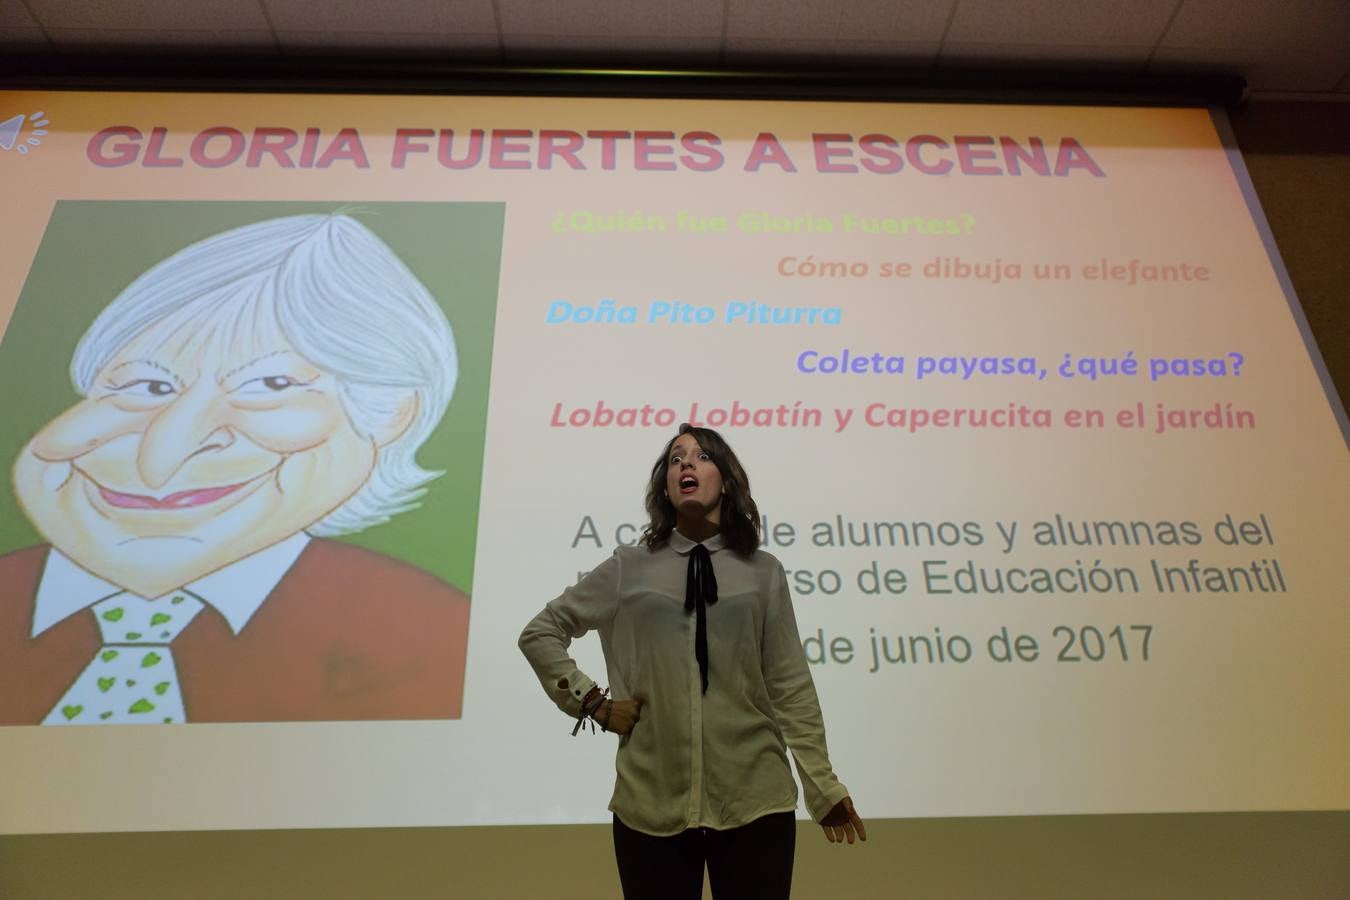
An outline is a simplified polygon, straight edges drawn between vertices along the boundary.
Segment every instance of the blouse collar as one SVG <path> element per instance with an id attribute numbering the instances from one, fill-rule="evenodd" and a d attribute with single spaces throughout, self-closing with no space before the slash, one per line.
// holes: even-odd
<path id="1" fill-rule="evenodd" d="M 669 540 L 670 547 L 681 555 L 687 555 L 698 544 L 677 530 L 672 530 Z M 720 532 L 702 542 L 709 552 L 715 552 L 725 547 L 722 534 Z"/>

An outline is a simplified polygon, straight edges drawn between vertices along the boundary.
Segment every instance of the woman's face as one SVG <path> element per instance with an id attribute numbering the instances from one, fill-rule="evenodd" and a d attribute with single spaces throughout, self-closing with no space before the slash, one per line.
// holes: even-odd
<path id="1" fill-rule="evenodd" d="M 14 487 L 29 518 L 45 538 L 82 567 L 133 592 L 151 599 L 269 546 L 313 524 L 349 498 L 370 476 L 378 450 L 374 440 L 357 433 L 342 405 L 334 377 L 312 365 L 281 339 L 232 341 L 211 327 L 166 333 L 167 325 L 138 335 L 105 366 L 86 397 L 40 430 L 14 465 Z"/>
<path id="2" fill-rule="evenodd" d="M 671 446 L 667 460 L 666 489 L 670 500 L 680 518 L 696 518 L 718 524 L 723 485 L 720 471 L 692 434 L 681 434 Z"/>

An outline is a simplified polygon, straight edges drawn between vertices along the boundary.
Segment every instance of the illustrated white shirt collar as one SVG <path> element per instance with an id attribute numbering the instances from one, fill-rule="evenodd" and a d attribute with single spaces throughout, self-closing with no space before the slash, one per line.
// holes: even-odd
<path id="1" fill-rule="evenodd" d="M 307 534 L 300 532 L 278 543 L 183 586 L 182 590 L 199 598 L 223 616 L 235 634 L 240 632 L 311 541 Z M 31 637 L 36 637 L 54 625 L 112 595 L 122 593 L 124 589 L 84 570 L 54 547 L 50 550 L 36 594 Z"/>

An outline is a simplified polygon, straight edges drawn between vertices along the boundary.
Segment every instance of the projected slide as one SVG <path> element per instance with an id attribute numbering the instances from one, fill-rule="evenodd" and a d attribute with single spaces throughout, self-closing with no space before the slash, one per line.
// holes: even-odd
<path id="1" fill-rule="evenodd" d="M 839 774 L 866 817 L 1336 808 L 1350 804 L 1348 685 L 1350 475 L 1344 410 L 1325 378 L 1221 120 L 1205 110 L 682 101 L 0 93 L 0 328 L 0 457 L 11 477 L 0 495 L 0 750 L 11 776 L 0 789 L 0 832 L 604 822 L 615 749 L 610 735 L 573 739 L 515 646 L 520 629 L 548 599 L 642 532 L 642 490 L 655 455 L 682 421 L 719 429 L 748 466 L 767 550 L 783 560 Z M 602 678 L 598 640 L 573 644 L 581 668 Z"/>

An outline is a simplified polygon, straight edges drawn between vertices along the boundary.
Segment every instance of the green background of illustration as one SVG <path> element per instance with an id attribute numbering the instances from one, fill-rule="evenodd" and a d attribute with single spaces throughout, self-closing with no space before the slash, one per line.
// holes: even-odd
<path id="1" fill-rule="evenodd" d="M 183 201 L 61 201 L 56 204 L 11 320 L 0 342 L 0 381 L 7 389 L 0 422 L 0 463 L 6 475 L 0 497 L 0 554 L 43 542 L 16 501 L 12 481 L 12 465 L 21 448 L 44 424 L 78 400 L 69 375 L 69 362 L 81 335 L 105 305 L 142 272 L 190 244 L 235 227 L 282 216 L 343 211 L 377 234 L 425 285 L 450 320 L 459 357 L 458 381 L 444 418 L 416 456 L 423 467 L 446 472 L 430 483 L 419 508 L 398 514 L 388 522 L 339 539 L 404 560 L 468 592 L 471 588 L 505 204 L 495 203 L 359 203 Z"/>

